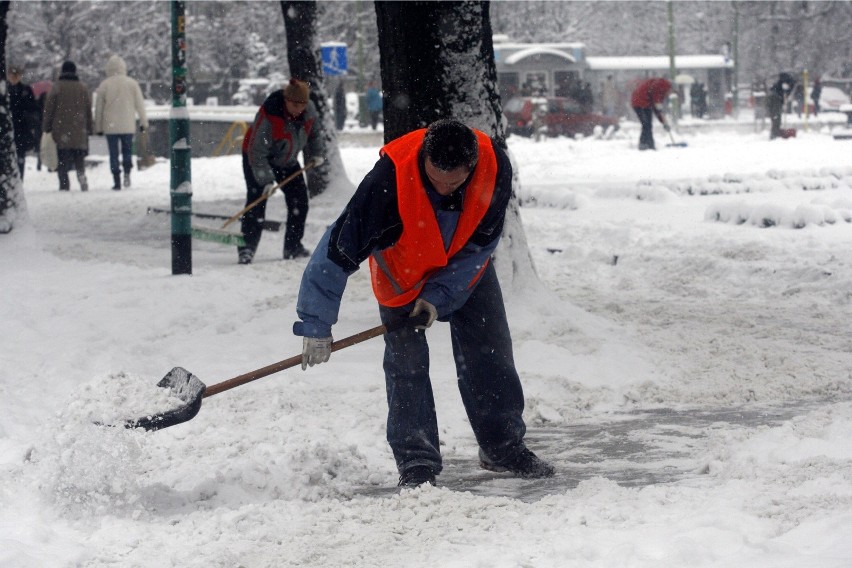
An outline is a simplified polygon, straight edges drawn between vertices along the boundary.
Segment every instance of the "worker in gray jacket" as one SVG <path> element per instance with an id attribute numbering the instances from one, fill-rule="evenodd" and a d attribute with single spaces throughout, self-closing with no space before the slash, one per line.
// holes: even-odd
<path id="1" fill-rule="evenodd" d="M 246 206 L 274 190 L 276 184 L 301 169 L 297 155 L 310 145 L 312 157 L 324 155 L 322 138 L 317 124 L 318 114 L 314 105 L 309 98 L 310 92 L 309 85 L 303 81 L 292 79 L 286 87 L 269 95 L 259 109 L 252 125 L 245 134 L 242 149 L 244 175 L 247 188 Z M 304 175 L 299 175 L 282 187 L 288 211 L 283 251 L 283 259 L 308 257 L 310 253 L 302 244 L 308 208 L 308 193 Z M 238 263 L 251 264 L 260 241 L 266 206 L 265 199 L 244 214 L 242 221 L 242 230 L 246 244 L 238 248 Z"/>

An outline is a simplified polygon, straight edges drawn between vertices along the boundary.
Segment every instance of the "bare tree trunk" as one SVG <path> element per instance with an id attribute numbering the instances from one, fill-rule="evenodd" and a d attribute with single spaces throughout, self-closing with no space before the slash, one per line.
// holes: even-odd
<path id="1" fill-rule="evenodd" d="M 443 118 L 455 118 L 492 136 L 500 146 L 506 148 L 501 104 L 498 92 L 488 2 L 467 1 L 457 2 L 437 2 L 431 1 L 399 2 L 377 1 L 376 6 L 384 99 L 385 137 L 386 142 Z M 495 256 L 495 266 L 503 283 L 515 289 L 541 286 L 527 244 L 519 212 L 518 200 L 514 195 L 507 212 L 502 240 Z M 514 179 L 514 190 L 518 187 L 517 172 Z"/>
<path id="2" fill-rule="evenodd" d="M 9 233 L 12 229 L 16 220 L 22 215 L 25 208 L 21 180 L 19 175 L 8 91 L 6 76 L 6 62 L 7 16 L 10 5 L 9 0 L 0 1 L 0 53 L 2 57 L 0 61 L 0 234 Z"/>
<path id="3" fill-rule="evenodd" d="M 306 81 L 311 85 L 310 97 L 318 112 L 320 120 L 316 126 L 321 129 L 321 135 L 324 141 L 326 163 L 307 172 L 307 183 L 310 196 L 317 196 L 328 188 L 332 180 L 351 189 L 351 185 L 346 178 L 337 142 L 333 118 L 327 103 L 328 98 L 322 73 L 322 65 L 317 37 L 317 6 L 315 1 L 282 1 L 281 3 L 286 33 L 288 62 L 291 77 Z M 305 160 L 313 159 L 316 149 L 309 147 L 305 149 Z"/>

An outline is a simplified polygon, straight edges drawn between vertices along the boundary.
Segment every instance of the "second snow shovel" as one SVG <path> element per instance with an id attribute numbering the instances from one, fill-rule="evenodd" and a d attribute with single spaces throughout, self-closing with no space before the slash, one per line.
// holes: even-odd
<path id="1" fill-rule="evenodd" d="M 227 219 L 220 228 L 193 226 L 191 228 L 192 237 L 207 241 L 228 245 L 245 246 L 245 241 L 242 233 L 234 233 L 226 230 L 228 226 L 238 219 L 247 212 L 270 197 L 278 190 L 304 172 L 314 167 L 321 165 L 325 160 L 321 157 L 317 157 L 307 163 L 304 167 L 288 176 L 274 186 L 271 190 L 264 192 L 261 196 Z"/>
<path id="2" fill-rule="evenodd" d="M 203 399 L 284 370 L 300 365 L 303 359 L 300 354 L 213 385 L 207 386 L 193 374 L 181 367 L 175 367 L 160 380 L 157 386 L 171 390 L 171 395 L 181 400 L 183 404 L 171 410 L 127 421 L 124 425 L 128 428 L 142 428 L 148 431 L 155 431 L 186 422 L 195 417 L 200 410 Z M 415 317 L 402 319 L 388 326 L 380 325 L 332 343 L 332 353 L 386 333 L 397 331 L 403 328 L 424 325 L 428 319 L 428 314 L 424 313 Z"/>
<path id="3" fill-rule="evenodd" d="M 687 143 L 685 142 L 676 142 L 671 132 L 671 130 L 668 130 L 668 133 L 671 140 L 671 143 L 665 145 L 668 147 L 687 147 Z"/>

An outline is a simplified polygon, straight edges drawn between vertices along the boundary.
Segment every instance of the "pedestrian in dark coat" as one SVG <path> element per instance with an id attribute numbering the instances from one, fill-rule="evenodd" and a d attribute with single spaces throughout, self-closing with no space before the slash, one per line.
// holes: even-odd
<path id="1" fill-rule="evenodd" d="M 337 85 L 334 95 L 334 103 L 333 101 L 335 120 L 335 125 L 337 130 L 343 130 L 345 123 L 347 111 L 346 106 L 346 95 L 342 82 Z"/>
<path id="2" fill-rule="evenodd" d="M 23 68 L 12 64 L 7 71 L 7 76 L 10 108 L 13 126 L 18 168 L 22 181 L 24 176 L 26 155 L 28 151 L 34 148 L 36 144 L 36 132 L 40 130 L 38 123 L 39 115 L 39 109 L 34 94 L 33 89 L 22 81 L 23 73 Z"/>
<path id="3" fill-rule="evenodd" d="M 73 167 L 76 171 L 81 191 L 88 191 L 84 160 L 88 152 L 88 136 L 92 134 L 93 124 L 91 97 L 89 90 L 79 79 L 76 73 L 76 65 L 69 60 L 62 64 L 59 80 L 54 83 L 46 99 L 43 120 L 43 132 L 52 134 L 57 147 L 59 160 L 57 170 L 61 192 L 70 190 L 68 171 Z"/>
<path id="4" fill-rule="evenodd" d="M 307 82 L 292 79 L 287 86 L 269 95 L 259 109 L 252 125 L 245 134 L 242 148 L 243 170 L 247 188 L 246 205 L 273 191 L 277 183 L 301 169 L 297 155 L 307 148 L 310 156 L 325 157 L 324 143 L 317 127 L 318 114 L 314 105 L 309 99 L 310 89 Z M 282 187 L 288 211 L 284 238 L 283 259 L 307 257 L 311 254 L 302 244 L 309 203 L 307 186 L 302 173 Z M 238 248 L 238 263 L 243 264 L 251 263 L 260 242 L 267 201 L 264 200 L 243 215 L 242 230 L 247 245 Z"/>
<path id="5" fill-rule="evenodd" d="M 38 120 L 35 138 L 35 150 L 37 157 L 36 170 L 41 171 L 41 161 L 40 142 L 42 134 L 44 108 L 47 95 L 52 87 L 52 82 L 47 80 L 41 80 L 32 84 L 32 86 L 38 108 Z"/>
<path id="6" fill-rule="evenodd" d="M 793 90 L 796 83 L 794 78 L 788 73 L 780 73 L 778 79 L 769 89 L 765 100 L 766 110 L 769 117 L 771 125 L 770 132 L 770 140 L 777 138 L 781 135 L 781 122 L 783 109 L 787 98 Z"/>
<path id="7" fill-rule="evenodd" d="M 814 104 L 814 116 L 818 116 L 820 109 L 820 105 L 819 101 L 821 96 L 822 86 L 820 79 L 816 77 L 813 87 L 811 91 L 811 98 Z"/>
<path id="8" fill-rule="evenodd" d="M 801 83 L 797 83 L 794 88 L 792 95 L 792 103 L 799 118 L 801 115 L 804 110 L 804 88 Z"/>
<path id="9" fill-rule="evenodd" d="M 372 130 L 376 130 L 379 122 L 380 116 L 383 110 L 383 98 L 379 89 L 371 82 L 366 92 L 366 100 L 367 108 L 370 118 L 370 122 Z"/>
<path id="10" fill-rule="evenodd" d="M 656 150 L 653 134 L 653 115 L 655 115 L 666 130 L 670 131 L 670 127 L 665 120 L 662 110 L 666 98 L 672 89 L 671 83 L 663 78 L 652 78 L 640 82 L 632 93 L 631 104 L 641 124 L 641 131 L 638 150 Z"/>
<path id="11" fill-rule="evenodd" d="M 367 174 L 338 220 L 325 232 L 304 273 L 297 303 L 298 321 L 293 332 L 303 337 L 302 369 L 330 359 L 333 328 L 348 278 L 368 259 L 382 323 L 391 328 L 413 316 L 427 314 L 419 330 L 410 326 L 385 334 L 384 369 L 388 403 L 387 438 L 394 455 L 402 487 L 433 483 L 442 469 L 439 433 L 429 373 L 429 351 L 424 330 L 437 319 L 449 323 L 461 397 L 479 446 L 481 466 L 496 471 L 508 471 L 519 477 L 546 477 L 554 474 L 553 466 L 535 456 L 524 444 L 523 391 L 513 360 L 511 340 L 501 293 L 491 257 L 499 241 L 512 188 L 512 166 L 506 153 L 487 136 L 455 120 L 442 120 L 386 143 L 373 170 Z"/>

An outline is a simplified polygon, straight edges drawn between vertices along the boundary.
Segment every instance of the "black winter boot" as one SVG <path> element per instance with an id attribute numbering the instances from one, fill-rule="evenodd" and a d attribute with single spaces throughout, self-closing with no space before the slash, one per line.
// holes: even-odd
<path id="1" fill-rule="evenodd" d="M 121 188 L 121 184 L 120 173 L 113 173 L 114 184 L 112 188 L 114 190 L 120 190 Z"/>
<path id="2" fill-rule="evenodd" d="M 435 481 L 436 477 L 432 471 L 428 466 L 421 465 L 417 465 L 403 471 L 399 478 L 398 487 L 411 488 L 420 486 L 424 484 L 435 485 Z"/>
<path id="3" fill-rule="evenodd" d="M 526 447 L 522 447 L 520 451 L 513 455 L 499 462 L 495 462 L 490 459 L 480 447 L 479 451 L 480 465 L 483 469 L 496 472 L 509 472 L 518 477 L 525 478 L 539 478 L 552 477 L 555 473 L 555 468 L 549 463 L 541 459 Z"/>

